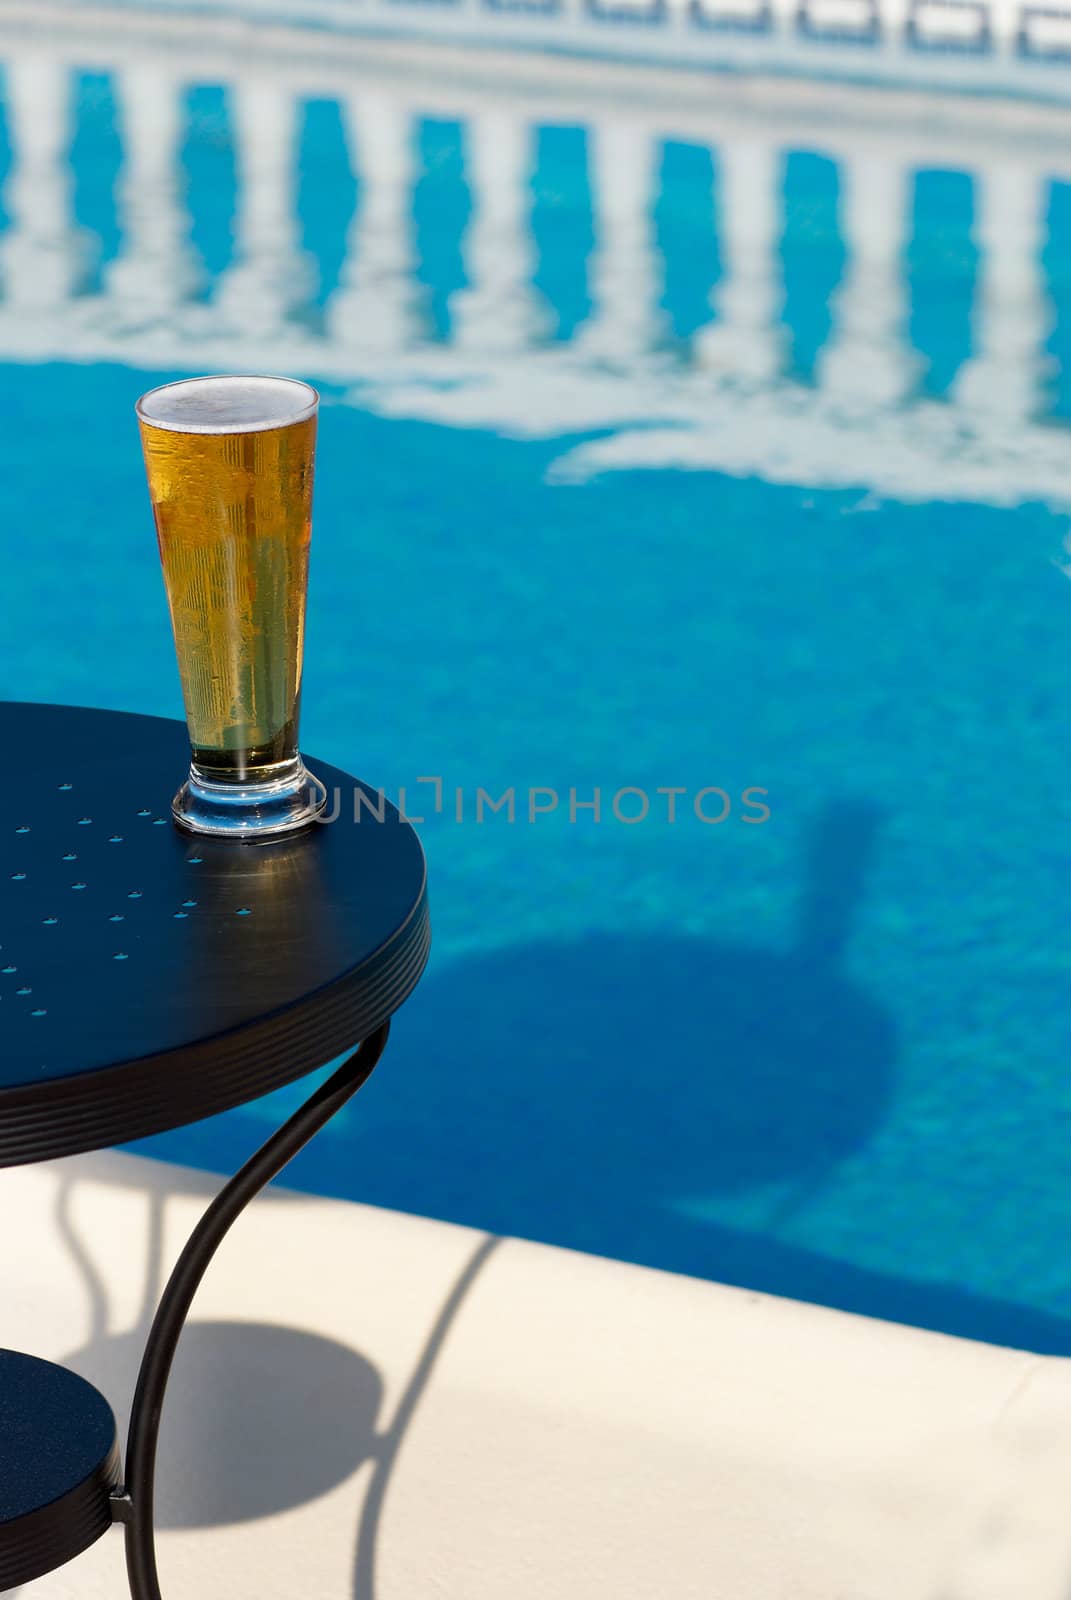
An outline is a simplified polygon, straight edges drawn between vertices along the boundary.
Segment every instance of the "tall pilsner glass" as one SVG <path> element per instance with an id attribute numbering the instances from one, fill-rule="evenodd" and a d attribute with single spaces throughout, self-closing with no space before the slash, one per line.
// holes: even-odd
<path id="1" fill-rule="evenodd" d="M 297 748 L 318 396 L 307 384 L 280 377 L 214 376 L 167 384 L 141 397 L 137 411 L 192 747 L 190 774 L 172 803 L 176 822 L 191 831 L 258 841 L 314 821 L 325 800 L 323 786 L 306 770 Z"/>

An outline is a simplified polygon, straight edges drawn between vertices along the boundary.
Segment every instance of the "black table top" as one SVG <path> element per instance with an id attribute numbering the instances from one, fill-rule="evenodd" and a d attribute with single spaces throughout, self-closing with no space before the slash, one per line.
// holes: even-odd
<path id="1" fill-rule="evenodd" d="M 0 786 L 0 1167 L 103 1147 L 201 1118 L 266 1093 L 343 1053 L 384 1023 L 412 992 L 426 963 L 429 939 L 423 851 L 414 831 L 389 804 L 378 821 L 373 792 L 333 767 L 309 763 L 340 802 L 339 819 L 262 846 L 183 834 L 171 821 L 170 801 L 189 765 L 185 725 L 171 720 L 77 708 L 0 702 L 0 742 L 10 764 Z M 354 791 L 366 796 L 354 822 Z"/>

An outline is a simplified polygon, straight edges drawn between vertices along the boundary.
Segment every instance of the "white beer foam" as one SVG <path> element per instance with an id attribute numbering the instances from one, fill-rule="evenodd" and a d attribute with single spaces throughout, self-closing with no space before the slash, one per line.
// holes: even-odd
<path id="1" fill-rule="evenodd" d="M 177 381 L 148 391 L 137 403 L 137 413 L 142 423 L 168 431 L 208 435 L 263 431 L 290 425 L 314 416 L 320 399 L 315 389 L 301 381 L 283 377 L 220 375 Z"/>

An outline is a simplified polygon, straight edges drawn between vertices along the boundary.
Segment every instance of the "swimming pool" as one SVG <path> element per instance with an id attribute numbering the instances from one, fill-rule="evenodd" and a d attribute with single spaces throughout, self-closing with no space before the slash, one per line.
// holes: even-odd
<path id="1" fill-rule="evenodd" d="M 74 60 L 58 46 L 6 56 L 0 146 L 2 509 L 7 532 L 0 694 L 182 714 L 131 407 L 142 389 L 193 370 L 285 369 L 319 384 L 322 406 L 303 738 L 305 750 L 358 772 L 424 814 L 437 944 L 421 993 L 397 1021 L 389 1062 L 363 1095 L 289 1170 L 299 1186 L 992 1339 L 1071 1353 L 1071 1274 L 1064 1251 L 1071 1205 L 1066 799 L 1071 729 L 1071 589 L 1064 574 L 1071 373 L 1071 169 L 1035 111 L 967 103 L 922 137 L 891 95 L 837 90 L 856 120 L 843 136 L 803 88 L 682 90 L 679 105 L 628 106 L 599 77 L 503 87 L 500 63 L 443 80 L 426 61 L 385 76 L 356 64 L 264 68 L 148 52 L 132 67 L 120 40 Z M 141 1151 L 231 1170 L 298 1092 L 139 1145 Z M 520 811 L 476 814 L 476 795 L 514 788 Z M 740 803 L 747 788 L 766 790 L 767 821 Z"/>

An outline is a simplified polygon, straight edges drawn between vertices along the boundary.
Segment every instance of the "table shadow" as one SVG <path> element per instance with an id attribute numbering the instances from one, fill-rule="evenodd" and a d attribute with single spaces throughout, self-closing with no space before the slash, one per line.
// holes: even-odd
<path id="1" fill-rule="evenodd" d="M 355 1578 L 358 1600 L 372 1600 L 375 1590 L 376 1543 L 389 1482 L 400 1447 L 462 1304 L 499 1241 L 489 1236 L 480 1240 L 437 1312 L 391 1420 L 381 1417 L 385 1386 L 378 1368 L 357 1350 L 334 1339 L 289 1326 L 242 1321 L 191 1321 L 182 1333 L 168 1390 L 160 1436 L 156 1516 L 158 1529 L 189 1529 L 253 1521 L 306 1504 L 349 1479 L 366 1461 L 373 1465 L 360 1516 Z M 107 1288 L 74 1221 L 71 1202 L 78 1180 L 73 1174 L 62 1178 L 55 1202 L 55 1221 L 79 1272 L 89 1303 L 91 1330 L 86 1342 L 62 1363 L 94 1383 L 121 1413 L 120 1399 L 132 1395 L 141 1356 L 162 1287 L 162 1237 L 166 1192 L 149 1190 L 150 1218 L 141 1306 L 133 1329 L 112 1334 Z M 135 1189 L 133 1168 L 127 1168 L 127 1182 Z M 190 1186 L 182 1173 L 179 1188 L 185 1194 Z"/>
<path id="2" fill-rule="evenodd" d="M 531 940 L 433 967 L 415 1003 L 396 1022 L 389 1058 L 365 1095 L 291 1171 L 290 1180 L 332 1192 L 613 1256 L 678 1266 L 682 1214 L 706 1198 L 774 1188 L 782 1205 L 818 1184 L 838 1163 L 862 1150 L 881 1125 L 892 1097 L 898 1042 L 893 1019 L 842 967 L 876 835 L 877 814 L 865 804 L 843 804 L 824 813 L 810 842 L 796 936 L 784 951 L 719 941 L 670 929 L 635 933 L 608 925 L 571 940 Z M 367 1114 L 375 1131 L 360 1135 Z"/>
<path id="3" fill-rule="evenodd" d="M 872 1271 L 778 1238 L 779 1224 L 813 1197 L 842 1162 L 863 1152 L 884 1123 L 894 1094 L 899 1043 L 895 1020 L 847 971 L 846 957 L 878 834 L 878 813 L 863 802 L 828 807 L 808 841 L 796 934 L 782 951 L 665 930 L 639 934 L 608 925 L 571 940 L 539 939 L 432 965 L 416 1000 L 396 1019 L 388 1058 L 361 1098 L 289 1169 L 288 1182 L 314 1190 L 813 1302 L 968 1337 L 1050 1353 L 1071 1354 L 1071 1321 L 945 1283 L 914 1280 L 908 1251 L 900 1274 Z"/>
<path id="4" fill-rule="evenodd" d="M 357 1351 L 337 1341 L 295 1327 L 242 1321 L 193 1321 L 183 1331 L 169 1385 L 160 1435 L 156 1519 L 158 1529 L 190 1529 L 252 1521 L 311 1502 L 347 1479 L 378 1449 L 377 1425 L 385 1387 L 378 1369 Z M 132 1393 L 146 1334 L 141 1328 L 100 1339 L 68 1356 L 64 1363 L 96 1384 L 115 1404 Z"/>

